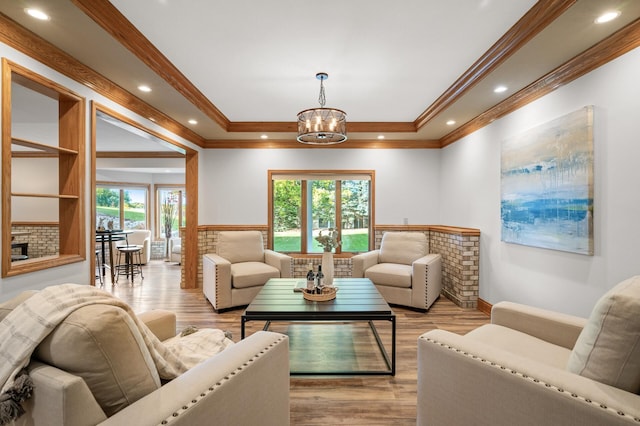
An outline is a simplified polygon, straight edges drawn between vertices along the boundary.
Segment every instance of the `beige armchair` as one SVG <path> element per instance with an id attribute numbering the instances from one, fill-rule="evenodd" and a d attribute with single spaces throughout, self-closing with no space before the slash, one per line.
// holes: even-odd
<path id="1" fill-rule="evenodd" d="M 164 423 L 179 425 L 235 424 L 289 425 L 289 371 L 288 338 L 281 334 L 261 331 L 227 348 L 160 387 L 152 377 L 157 374 L 149 352 L 142 343 L 143 337 L 129 315 L 120 307 L 108 305 L 90 305 L 79 308 L 65 319 L 37 348 L 28 367 L 29 375 L 33 381 L 33 393 L 22 405 L 26 412 L 11 424 L 19 426 L 159 425 Z M 155 310 L 137 316 L 162 342 L 176 336 L 176 317 L 171 311 Z M 0 305 L 1 320 L 23 300 L 11 300 Z"/>
<path id="2" fill-rule="evenodd" d="M 428 241 L 425 233 L 415 232 L 386 232 L 383 236 L 380 249 L 357 255 L 352 257 L 352 278 L 369 278 L 376 286 L 378 290 L 388 303 L 401 305 L 426 311 L 439 296 L 442 289 L 441 268 L 441 256 L 437 254 L 429 254 Z"/>
<path id="3" fill-rule="evenodd" d="M 141 251 L 140 253 L 142 261 L 142 264 L 146 264 L 150 261 L 151 255 L 151 230 L 137 230 L 133 230 L 133 231 L 127 235 L 126 241 L 121 241 L 115 244 L 117 246 L 121 246 L 132 245 L 136 245 L 141 247 Z"/>
<path id="4" fill-rule="evenodd" d="M 635 277 L 621 283 L 602 297 L 595 307 L 589 320 L 509 302 L 499 302 L 492 307 L 491 322 L 462 336 L 442 330 L 431 330 L 418 338 L 418 356 L 417 425 L 424 425 L 564 425 L 619 425 L 640 424 L 640 285 L 640 277 Z"/>
<path id="5" fill-rule="evenodd" d="M 292 277 L 292 257 L 264 248 L 262 233 L 258 231 L 224 231 L 218 233 L 217 254 L 210 253 L 203 256 L 203 292 L 216 311 L 239 306 L 248 305 L 267 281 L 272 278 L 287 278 Z"/>

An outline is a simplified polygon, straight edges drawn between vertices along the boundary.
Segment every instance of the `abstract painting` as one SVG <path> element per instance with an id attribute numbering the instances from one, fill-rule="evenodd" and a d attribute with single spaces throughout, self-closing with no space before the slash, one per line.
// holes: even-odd
<path id="1" fill-rule="evenodd" d="M 501 153 L 501 209 L 502 241 L 512 243 L 589 255 L 593 255 L 593 106 L 586 107 L 534 128 L 518 136 L 503 141 Z"/>

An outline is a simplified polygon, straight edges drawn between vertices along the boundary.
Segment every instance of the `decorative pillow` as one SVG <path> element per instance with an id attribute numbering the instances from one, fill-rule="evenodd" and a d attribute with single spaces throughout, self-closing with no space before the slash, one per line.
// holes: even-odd
<path id="1" fill-rule="evenodd" d="M 217 254 L 232 263 L 249 262 L 264 262 L 264 245 L 261 231 L 225 231 L 218 233 Z"/>
<path id="2" fill-rule="evenodd" d="M 386 232 L 383 236 L 380 248 L 380 263 L 394 263 L 410 265 L 416 260 L 428 254 L 428 241 L 425 233 L 415 232 Z"/>
<path id="3" fill-rule="evenodd" d="M 19 294 L 15 297 L 1 304 L 0 305 L 0 322 L 16 307 L 37 292 L 37 290 L 28 290 Z"/>
<path id="4" fill-rule="evenodd" d="M 100 304 L 81 307 L 71 314 L 49 334 L 49 335 L 37 348 L 33 355 L 46 363 L 83 378 L 106 415 L 111 416 L 128 405 L 160 387 L 160 380 L 154 363 L 133 320 L 126 312 L 118 307 Z"/>
<path id="5" fill-rule="evenodd" d="M 635 276 L 618 284 L 604 295 L 596 304 L 586 325 L 580 335 L 569 358 L 567 367 L 569 371 L 624 390 L 635 393 L 640 393 L 640 276 Z"/>

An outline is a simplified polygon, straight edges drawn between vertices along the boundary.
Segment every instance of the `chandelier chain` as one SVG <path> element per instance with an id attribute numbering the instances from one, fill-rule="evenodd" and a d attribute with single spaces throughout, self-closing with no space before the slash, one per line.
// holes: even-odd
<path id="1" fill-rule="evenodd" d="M 324 78 L 321 78 L 320 81 L 320 91 L 318 101 L 320 105 L 321 108 L 324 108 L 326 101 L 325 89 L 323 84 Z"/>

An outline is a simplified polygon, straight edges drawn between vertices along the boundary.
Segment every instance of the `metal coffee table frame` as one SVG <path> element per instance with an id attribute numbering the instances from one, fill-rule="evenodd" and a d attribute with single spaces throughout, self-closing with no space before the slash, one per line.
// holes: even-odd
<path id="1" fill-rule="evenodd" d="M 268 330 L 272 322 L 292 322 L 297 321 L 310 322 L 354 322 L 367 321 L 371 330 L 387 368 L 386 370 L 350 370 L 328 371 L 292 371 L 290 375 L 395 375 L 396 369 L 396 316 L 369 279 L 334 279 L 334 284 L 340 288 L 336 300 L 327 302 L 312 302 L 304 300 L 301 294 L 293 292 L 293 288 L 301 279 L 270 279 L 241 316 L 241 338 L 244 339 L 246 323 L 250 321 L 265 321 L 264 330 Z M 375 326 L 375 321 L 389 321 L 391 325 L 391 355 L 389 355 Z"/>

